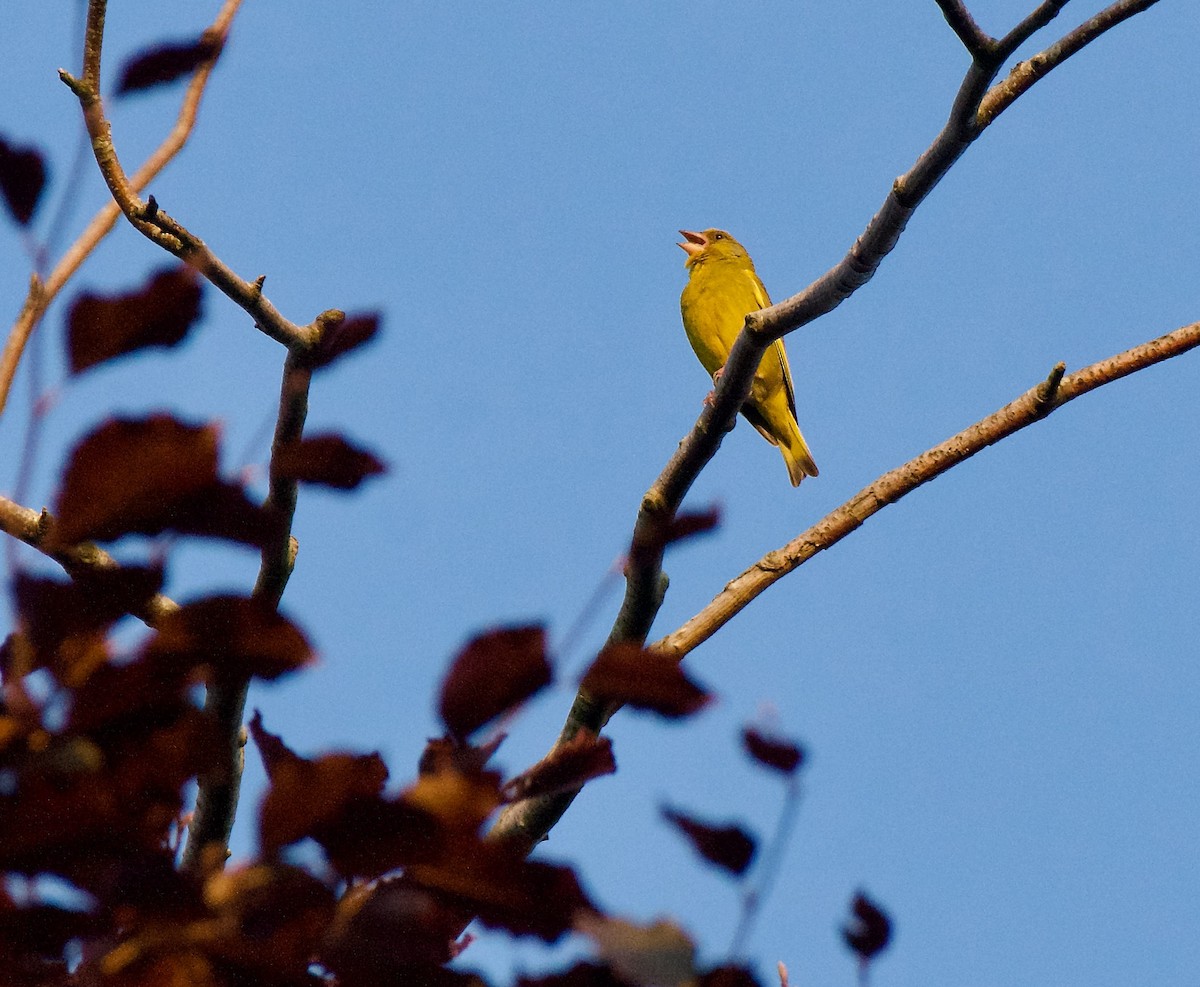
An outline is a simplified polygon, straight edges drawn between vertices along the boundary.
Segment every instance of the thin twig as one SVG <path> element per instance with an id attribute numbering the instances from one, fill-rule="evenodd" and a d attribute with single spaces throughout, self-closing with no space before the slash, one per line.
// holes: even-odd
<path id="1" fill-rule="evenodd" d="M 962 0 L 935 0 L 949 25 L 974 59 L 989 56 L 996 42 L 981 29 Z"/>
<path id="2" fill-rule="evenodd" d="M 225 858 L 237 808 L 244 765 L 245 731 L 242 724 L 249 682 L 246 676 L 232 676 L 211 681 L 206 692 L 205 707 L 224 742 L 224 762 L 217 770 L 199 780 L 196 803 L 181 866 L 194 874 Z M 275 465 L 279 449 L 301 438 L 306 418 L 312 371 L 301 356 L 290 351 L 285 361 L 271 457 L 269 493 L 264 506 L 272 519 L 273 534 L 262 550 L 260 567 L 253 595 L 275 607 L 279 603 L 294 566 L 298 546 L 290 532 L 297 501 L 297 481 L 279 475 Z M 343 313 L 331 310 L 319 317 L 315 324 L 321 333 L 334 329 L 345 318 Z"/>
<path id="3" fill-rule="evenodd" d="M 1023 43 L 1048 24 L 1058 15 L 1069 0 L 1045 0 L 998 42 L 997 48 L 1003 59 L 1010 57 Z"/>
<path id="4" fill-rule="evenodd" d="M 101 208 L 44 281 L 32 286 L 20 315 L 11 330 L 0 358 L 0 415 L 5 408 L 16 370 L 29 338 L 52 302 L 85 260 L 112 229 L 121 212 L 114 200 Z M 134 193 L 142 191 L 184 147 L 194 129 L 201 100 L 223 45 L 214 46 L 213 54 L 197 67 L 188 85 L 174 126 L 162 143 L 127 182 Z M 207 33 L 223 43 L 228 34 L 232 20 L 242 0 L 227 0 Z"/>
<path id="5" fill-rule="evenodd" d="M 779 814 L 774 832 L 754 868 L 754 881 L 748 885 L 743 896 L 742 912 L 729 949 L 730 963 L 736 963 L 741 957 L 763 903 L 768 896 L 782 868 L 782 860 L 796 822 L 803 789 L 797 776 L 793 775 L 787 781 Z"/>
<path id="6" fill-rule="evenodd" d="M 725 586 L 710 604 L 675 631 L 654 643 L 651 648 L 680 660 L 699 646 L 773 583 L 849 535 L 875 513 L 996 442 L 1039 421 L 1064 404 L 1099 387 L 1200 346 L 1200 321 L 1066 375 L 1060 363 L 1045 381 L 987 417 L 899 467 L 883 475 L 784 546 L 768 554 Z"/>
<path id="7" fill-rule="evenodd" d="M 235 274 L 202 240 L 164 212 L 152 197 L 143 202 L 122 168 L 111 137 L 111 126 L 105 115 L 100 95 L 100 68 L 106 0 L 89 0 L 82 78 L 77 78 L 61 69 L 58 75 L 79 99 L 96 161 L 115 202 L 130 223 L 154 243 L 193 267 L 253 318 L 258 329 L 292 349 L 303 351 L 312 346 L 317 332 L 315 325 L 300 326 L 285 318 L 263 295 L 261 281 L 248 281 Z"/>
<path id="8" fill-rule="evenodd" d="M 120 570 L 120 564 L 104 550 L 89 542 L 66 547 L 55 546 L 48 550 L 50 543 L 49 534 L 53 525 L 53 516 L 47 511 L 37 512 L 0 496 L 0 530 L 41 552 L 61 565 L 66 572 L 74 577 L 102 571 Z M 178 609 L 178 604 L 159 592 L 132 615 L 154 628 L 164 616 Z"/>
<path id="9" fill-rule="evenodd" d="M 1120 0 L 1099 13 L 1041 52 L 1014 66 L 1007 78 L 990 89 L 979 106 L 977 120 L 980 130 L 988 126 L 1021 95 L 1052 70 L 1112 28 L 1154 5 L 1159 0 Z"/>

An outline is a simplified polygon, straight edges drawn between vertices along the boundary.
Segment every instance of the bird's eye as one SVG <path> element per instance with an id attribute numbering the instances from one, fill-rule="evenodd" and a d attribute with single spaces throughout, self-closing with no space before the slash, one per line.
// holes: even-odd
<path id="1" fill-rule="evenodd" d="M 719 240 L 724 239 L 724 234 L 720 233 L 716 233 L 713 238 L 715 239 L 713 240 Z"/>

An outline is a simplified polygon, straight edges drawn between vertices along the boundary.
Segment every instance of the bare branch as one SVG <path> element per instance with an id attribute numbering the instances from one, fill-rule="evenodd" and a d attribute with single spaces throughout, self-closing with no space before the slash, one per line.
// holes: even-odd
<path id="1" fill-rule="evenodd" d="M 983 59 L 992 56 L 996 42 L 980 28 L 962 0 L 935 0 L 949 25 L 974 59 Z"/>
<path id="2" fill-rule="evenodd" d="M 101 208 L 72 246 L 66 251 L 43 284 L 39 279 L 33 282 L 21 312 L 10 333 L 0 357 L 0 414 L 3 413 L 17 368 L 29 338 L 51 303 L 89 255 L 112 229 L 120 213 L 115 201 L 110 201 Z M 194 128 L 201 100 L 219 54 L 220 45 L 211 57 L 197 67 L 188 85 L 174 126 L 162 143 L 127 182 L 134 193 L 142 191 L 185 146 Z M 227 0 L 207 33 L 223 42 L 227 36 L 234 16 L 242 0 Z"/>
<path id="3" fill-rule="evenodd" d="M 100 67 L 106 0 L 89 0 L 82 79 L 60 70 L 59 76 L 79 99 L 97 163 L 116 204 L 131 224 L 153 242 L 192 266 L 254 319 L 255 325 L 268 335 L 292 349 L 305 350 L 311 346 L 317 333 L 315 326 L 300 326 L 288 320 L 262 295 L 260 283 L 242 279 L 220 260 L 205 243 L 160 209 L 153 198 L 143 202 L 122 169 L 111 138 L 111 127 L 105 115 L 100 95 Z"/>
<path id="4" fill-rule="evenodd" d="M 239 800 L 246 739 L 243 718 L 250 678 L 240 676 L 211 682 L 206 693 L 205 710 L 213 719 L 225 746 L 222 768 L 199 780 L 196 804 L 181 867 L 198 874 L 213 862 L 223 863 Z M 274 519 L 274 533 L 262 550 L 260 567 L 253 595 L 277 607 L 294 567 L 298 544 L 290 533 L 297 501 L 297 481 L 280 477 L 275 467 L 276 453 L 282 448 L 301 439 L 306 418 L 312 371 L 298 354 L 290 352 L 285 361 L 272 450 L 270 488 L 265 506 Z M 345 317 L 340 311 L 330 311 L 317 318 L 318 336 L 337 327 Z"/>
<path id="5" fill-rule="evenodd" d="M 73 577 L 96 572 L 120 569 L 120 564 L 107 552 L 90 542 L 74 545 L 64 548 L 56 546 L 48 551 L 49 536 L 54 520 L 48 511 L 37 512 L 22 506 L 4 497 L 0 497 L 0 530 L 34 548 L 60 564 L 67 573 Z M 162 594 L 155 594 L 143 608 L 133 614 L 149 626 L 154 628 L 163 617 L 179 608 L 174 601 Z"/>
<path id="6" fill-rule="evenodd" d="M 730 582 L 712 602 L 677 630 L 650 646 L 680 660 L 706 640 L 769 586 L 822 551 L 838 543 L 878 511 L 998 441 L 1045 418 L 1062 405 L 1104 385 L 1200 346 L 1200 321 L 1184 327 L 1067 375 L 1063 364 L 1056 365 L 1048 379 L 989 416 L 878 479 L 780 549 L 771 552 Z"/>
<path id="7" fill-rule="evenodd" d="M 980 104 L 977 115 L 977 122 L 980 132 L 988 126 L 1021 95 L 1053 69 L 1115 26 L 1154 5 L 1159 0 L 1120 0 L 1099 13 L 1029 60 L 1020 62 L 1012 69 L 1007 78 L 990 89 Z"/>
<path id="8" fill-rule="evenodd" d="M 1032 12 L 998 42 L 997 51 L 1002 61 L 1011 56 L 1019 46 L 1048 24 L 1058 15 L 1069 0 L 1046 0 Z"/>

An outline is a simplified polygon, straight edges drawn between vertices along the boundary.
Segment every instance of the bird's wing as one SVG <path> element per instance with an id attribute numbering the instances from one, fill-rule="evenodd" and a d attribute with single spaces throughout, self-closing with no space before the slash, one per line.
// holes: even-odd
<path id="1" fill-rule="evenodd" d="M 782 340 L 777 340 L 768 351 L 768 359 L 777 359 L 782 376 L 788 404 L 793 418 L 797 418 L 794 390 L 794 386 L 786 353 Z M 772 304 L 764 285 L 753 270 L 748 270 L 746 273 L 751 281 L 758 309 L 766 308 Z"/>

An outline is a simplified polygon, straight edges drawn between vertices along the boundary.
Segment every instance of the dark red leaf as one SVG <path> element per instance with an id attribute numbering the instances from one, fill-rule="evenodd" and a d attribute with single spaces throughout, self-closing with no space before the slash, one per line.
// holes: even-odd
<path id="1" fill-rule="evenodd" d="M 383 984 L 416 987 L 450 987 L 463 981 L 444 979 L 442 966 L 454 956 L 454 940 L 471 916 L 447 904 L 435 894 L 402 877 L 390 877 L 373 884 L 352 887 L 339 903 L 337 917 L 324 939 L 319 960 L 336 974 L 339 987 L 376 987 Z"/>
<path id="2" fill-rule="evenodd" d="M 76 374 L 103 362 L 148 347 L 173 347 L 183 340 L 202 314 L 202 288 L 198 276 L 186 265 L 156 272 L 141 288 L 127 294 L 111 296 L 85 294 L 74 300 L 67 317 L 68 358 L 71 371 Z"/>
<path id="3" fill-rule="evenodd" d="M 761 987 L 751 971 L 743 967 L 731 966 L 720 966 L 707 970 L 699 979 L 697 987 Z"/>
<path id="4" fill-rule="evenodd" d="M 552 943 L 572 929 L 577 913 L 595 911 L 571 868 L 527 860 L 500 844 L 464 839 L 450 844 L 457 849 L 432 864 L 417 863 L 407 869 L 406 874 L 418 885 L 436 891 L 450 903 L 479 918 L 485 925 L 504 929 L 516 935 L 533 935 Z"/>
<path id="5" fill-rule="evenodd" d="M 482 772 L 485 768 L 487 763 L 506 737 L 505 733 L 498 733 L 485 744 L 478 746 L 474 746 L 456 741 L 448 736 L 428 740 L 426 747 L 419 760 L 418 769 L 420 774 L 434 774 L 453 769 L 464 773 L 475 774 Z"/>
<path id="6" fill-rule="evenodd" d="M 209 953 L 251 975 L 238 980 L 244 983 L 300 984 L 313 982 L 306 976 L 315 944 L 319 940 L 335 914 L 334 893 L 314 876 L 296 867 L 262 863 L 218 872 L 206 883 L 205 899 L 219 920 L 207 926 L 212 932 L 204 942 Z"/>
<path id="7" fill-rule="evenodd" d="M 308 437 L 281 446 L 275 451 L 271 467 L 277 477 L 349 490 L 356 487 L 366 478 L 384 473 L 387 467 L 372 454 L 349 443 L 339 435 L 330 434 Z"/>
<path id="8" fill-rule="evenodd" d="M 672 543 L 714 530 L 721 522 L 721 509 L 714 506 L 702 511 L 680 513 L 663 518 L 656 517 L 640 531 L 629 551 L 631 560 L 635 564 L 644 564 L 657 557 Z"/>
<path id="9" fill-rule="evenodd" d="M 160 667 L 184 667 L 209 666 L 216 675 L 253 676 L 269 680 L 299 669 L 312 662 L 315 656 L 303 633 L 270 605 L 254 597 L 214 596 L 187 605 L 163 617 L 143 651 L 145 658 Z"/>
<path id="10" fill-rule="evenodd" d="M 540 625 L 499 629 L 485 633 L 470 641 L 454 659 L 442 684 L 439 702 L 439 714 L 453 737 L 464 739 L 477 729 L 531 696 L 550 683 L 552 675 L 546 652 L 545 630 Z"/>
<path id="11" fill-rule="evenodd" d="M 619 979 L 609 966 L 586 962 L 578 962 L 567 970 L 534 977 L 523 975 L 516 980 L 516 987 L 629 987 L 629 982 Z"/>
<path id="12" fill-rule="evenodd" d="M 272 767 L 271 783 L 260 808 L 259 821 L 260 844 L 264 856 L 271 857 L 281 848 L 311 835 L 318 829 L 334 820 L 352 800 L 379 796 L 388 777 L 387 768 L 378 753 L 363 755 L 331 753 L 312 760 L 296 757 L 277 760 Z"/>
<path id="13" fill-rule="evenodd" d="M 677 718 L 693 714 L 712 701 L 713 696 L 686 676 L 679 663 L 672 658 L 629 642 L 623 642 L 604 648 L 585 674 L 580 686 L 597 698 L 615 705 L 628 705 L 670 718 Z"/>
<path id="14" fill-rule="evenodd" d="M 677 827 L 689 840 L 700 855 L 718 867 L 738 876 L 745 872 L 752 860 L 756 849 L 756 842 L 745 830 L 736 825 L 714 826 L 704 823 L 668 807 L 662 807 L 660 811 L 664 818 Z"/>
<path id="15" fill-rule="evenodd" d="M 404 791 L 402 798 L 404 802 L 421 810 L 439 821 L 443 829 L 456 835 L 475 836 L 482 825 L 502 801 L 500 793 L 501 779 L 499 772 L 463 770 L 452 764 L 435 771 L 421 773 L 417 780 Z"/>
<path id="16" fill-rule="evenodd" d="M 511 779 L 504 787 L 506 800 L 511 802 L 579 788 L 592 778 L 614 773 L 616 769 L 611 740 L 606 737 L 599 737 L 584 728 L 567 742 L 557 746 L 543 759 L 525 772 Z"/>
<path id="17" fill-rule="evenodd" d="M 437 819 L 403 799 L 390 799 L 380 795 L 348 799 L 335 816 L 313 828 L 312 837 L 325 851 L 331 865 L 346 879 L 375 878 L 397 868 L 436 858 L 443 843 L 444 831 Z"/>
<path id="18" fill-rule="evenodd" d="M 106 930 L 107 923 L 100 916 L 86 912 L 68 910 L 52 905 L 30 905 L 20 906 L 7 902 L 0 909 L 0 955 L 11 961 L 12 956 L 21 954 L 35 956 L 44 963 L 61 957 L 63 949 L 71 939 L 95 935 Z"/>
<path id="19" fill-rule="evenodd" d="M 116 91 L 117 95 L 140 91 L 173 81 L 192 72 L 202 64 L 216 57 L 221 49 L 221 41 L 215 36 L 206 32 L 197 39 L 185 42 L 167 43 L 145 49 L 126 61 L 121 69 Z"/>
<path id="20" fill-rule="evenodd" d="M 335 327 L 327 331 L 317 347 L 309 356 L 308 365 L 315 369 L 325 367 L 352 350 L 373 340 L 378 333 L 381 317 L 379 313 L 363 313 L 365 314 L 348 316 Z"/>
<path id="21" fill-rule="evenodd" d="M 849 948 L 857 954 L 862 962 L 868 962 L 888 945 L 892 930 L 891 922 L 886 913 L 860 890 L 855 896 L 851 904 L 852 918 L 842 929 L 844 939 Z"/>
<path id="22" fill-rule="evenodd" d="M 183 806 L 183 786 L 199 772 L 213 767 L 212 724 L 198 709 L 190 707 L 164 721 L 142 720 L 143 728 L 135 738 L 116 733 L 56 736 L 8 773 L 4 810 L 0 815 L 0 868 L 25 873 L 48 871 L 67 878 L 85 890 L 91 890 L 91 877 L 111 871 L 114 861 L 160 853 Z"/>
<path id="23" fill-rule="evenodd" d="M 28 225 L 34 214 L 46 180 L 46 168 L 43 156 L 34 148 L 11 145 L 0 136 L 0 190 L 15 221 L 22 226 Z"/>
<path id="24" fill-rule="evenodd" d="M 265 731 L 260 712 L 256 711 L 249 724 L 251 735 L 259 749 L 271 784 L 260 807 L 259 822 L 260 845 L 264 856 L 271 857 L 281 848 L 337 823 L 349 804 L 356 801 L 378 799 L 388 778 L 388 770 L 379 754 L 357 755 L 346 753 L 334 753 L 312 760 L 301 757 L 289 749 L 279 737 Z"/>
<path id="25" fill-rule="evenodd" d="M 267 731 L 263 725 L 261 712 L 256 708 L 247 726 L 250 735 L 259 751 L 268 779 L 274 779 L 277 769 L 296 764 L 303 759 L 289 748 L 280 737 Z"/>
<path id="26" fill-rule="evenodd" d="M 238 487 L 221 482 L 217 474 L 217 429 L 212 426 L 191 426 L 159 413 L 144 419 L 110 419 L 81 440 L 70 455 L 56 503 L 57 520 L 52 535 L 56 545 L 70 545 L 87 539 L 112 540 L 127 534 L 157 534 L 166 531 L 213 536 L 261 546 L 272 532 L 268 513 L 250 502 Z"/>
<path id="27" fill-rule="evenodd" d="M 750 726 L 742 731 L 742 739 L 744 748 L 751 757 L 766 767 L 790 776 L 803 764 L 805 757 L 804 749 L 795 743 L 781 738 L 769 736 Z"/>
<path id="28" fill-rule="evenodd" d="M 48 667 L 63 685 L 73 688 L 81 684 L 95 667 L 107 660 L 105 636 L 110 625 L 125 614 L 139 611 L 162 586 L 163 574 L 160 568 L 123 567 L 82 573 L 72 582 L 36 578 L 19 573 L 14 583 L 14 593 L 24 629 L 34 652 L 34 665 Z"/>

